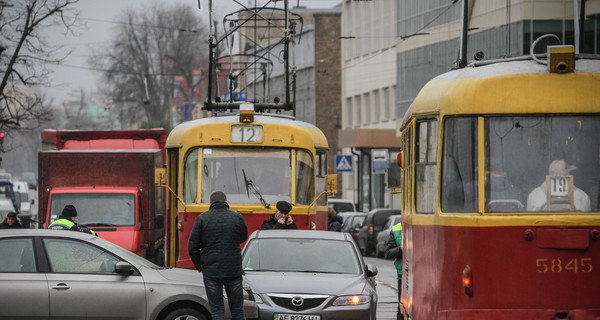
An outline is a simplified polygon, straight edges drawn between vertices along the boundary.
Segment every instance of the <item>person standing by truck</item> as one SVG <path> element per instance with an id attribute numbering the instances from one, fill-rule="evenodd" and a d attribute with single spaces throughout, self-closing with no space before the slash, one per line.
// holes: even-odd
<path id="1" fill-rule="evenodd" d="M 0 225 L 0 229 L 15 229 L 22 228 L 22 226 L 19 220 L 18 221 L 17 214 L 14 212 L 9 212 Z"/>
<path id="2" fill-rule="evenodd" d="M 77 212 L 76 208 L 72 205 L 66 205 L 63 209 L 60 216 L 52 223 L 48 227 L 48 229 L 78 231 L 92 234 L 97 236 L 97 234 L 92 230 L 86 227 L 82 227 L 78 226 L 75 222 L 75 218 L 77 217 Z"/>

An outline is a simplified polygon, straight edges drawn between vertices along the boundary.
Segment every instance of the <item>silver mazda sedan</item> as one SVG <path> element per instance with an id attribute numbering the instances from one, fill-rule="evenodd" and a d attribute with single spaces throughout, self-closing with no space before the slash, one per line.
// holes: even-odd
<path id="1" fill-rule="evenodd" d="M 259 307 L 259 319 L 278 320 L 298 319 L 302 320 L 357 319 L 375 319 L 378 296 L 375 287 L 376 266 L 366 265 L 352 237 L 347 233 L 310 230 L 266 230 L 253 232 L 243 250 L 243 268 L 245 272 L 245 280 L 252 291 L 255 300 Z"/>
<path id="2" fill-rule="evenodd" d="M 161 268 L 133 253 L 103 239 L 82 232 L 37 229 L 22 229 L 18 230 L 0 230 L 0 319 L 94 319 L 205 320 L 211 318 L 201 273 L 194 270 Z"/>

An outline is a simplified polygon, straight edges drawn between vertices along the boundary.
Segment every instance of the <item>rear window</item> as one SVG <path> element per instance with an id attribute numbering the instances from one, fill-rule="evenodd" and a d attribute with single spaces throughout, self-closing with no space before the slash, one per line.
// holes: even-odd
<path id="1" fill-rule="evenodd" d="M 398 214 L 401 212 L 391 211 L 386 211 L 382 212 L 379 212 L 374 214 L 373 220 L 373 224 L 379 226 L 381 226 L 385 224 L 386 219 L 390 216 L 394 214 Z"/>
<path id="2" fill-rule="evenodd" d="M 333 203 L 332 206 L 335 211 L 339 213 L 340 212 L 350 212 L 354 211 L 354 208 L 351 203 Z"/>

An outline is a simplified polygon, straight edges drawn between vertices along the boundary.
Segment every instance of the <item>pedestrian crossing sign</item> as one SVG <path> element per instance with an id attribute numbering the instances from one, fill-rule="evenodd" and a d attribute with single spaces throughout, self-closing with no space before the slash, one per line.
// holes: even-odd
<path id="1" fill-rule="evenodd" d="M 336 172 L 351 172 L 353 171 L 352 160 L 352 155 L 336 155 L 335 162 L 335 168 Z"/>

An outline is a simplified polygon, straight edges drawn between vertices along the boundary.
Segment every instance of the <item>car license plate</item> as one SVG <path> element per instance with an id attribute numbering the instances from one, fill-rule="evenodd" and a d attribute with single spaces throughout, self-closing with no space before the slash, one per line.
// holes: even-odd
<path id="1" fill-rule="evenodd" d="M 274 316 L 274 320 L 320 320 L 320 315 L 311 315 L 291 314 L 279 314 L 275 313 Z"/>

